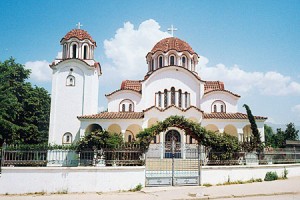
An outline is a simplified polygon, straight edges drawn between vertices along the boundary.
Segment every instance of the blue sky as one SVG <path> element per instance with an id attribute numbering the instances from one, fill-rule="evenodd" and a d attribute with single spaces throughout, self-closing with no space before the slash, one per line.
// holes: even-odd
<path id="1" fill-rule="evenodd" d="M 206 80 L 222 80 L 225 84 L 225 88 L 242 96 L 239 102 L 239 111 L 245 112 L 241 106 L 245 103 L 249 105 L 254 115 L 268 116 L 270 122 L 284 124 L 292 122 L 300 126 L 300 10 L 300 0 L 285 0 L 269 1 L 265 0 L 237 1 L 233 0 L 205 1 L 198 0 L 182 1 L 156 1 L 112 0 L 106 1 L 94 0 L 81 1 L 37 0 L 1 0 L 0 5 L 0 60 L 3 61 L 11 56 L 28 68 L 32 69 L 32 76 L 30 80 L 33 84 L 44 87 L 51 93 L 51 71 L 47 65 L 52 62 L 61 50 L 59 40 L 79 22 L 83 24 L 83 29 L 88 31 L 96 42 L 98 47 L 95 53 L 95 57 L 102 65 L 103 74 L 100 78 L 99 109 L 106 108 L 106 100 L 104 95 L 119 88 L 121 81 L 125 79 L 142 79 L 147 69 L 145 55 L 150 51 L 154 44 L 164 37 L 168 36 L 167 29 L 173 24 L 178 30 L 174 35 L 189 43 L 200 56 L 200 63 L 198 67 L 200 77 Z"/>

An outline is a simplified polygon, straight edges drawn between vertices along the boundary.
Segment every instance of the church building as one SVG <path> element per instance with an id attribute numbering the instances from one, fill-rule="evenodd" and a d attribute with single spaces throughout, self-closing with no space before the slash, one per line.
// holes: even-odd
<path id="1" fill-rule="evenodd" d="M 197 65 L 200 57 L 187 42 L 175 37 L 165 38 L 157 42 L 145 57 L 145 66 L 147 73 L 139 80 L 124 80 L 120 83 L 120 87 L 110 93 L 105 95 L 108 102 L 106 111 L 98 113 L 98 79 L 102 75 L 100 63 L 94 60 L 94 50 L 97 46 L 90 34 L 79 27 L 70 31 L 61 39 L 62 51 L 62 58 L 54 61 L 50 66 L 53 71 L 52 82 L 51 111 L 49 137 L 49 144 L 70 144 L 77 141 L 87 133 L 99 129 L 105 129 L 112 133 L 120 133 L 126 142 L 136 141 L 136 135 L 142 130 L 173 115 L 182 116 L 199 124 L 207 129 L 221 134 L 226 133 L 236 137 L 239 141 L 248 140 L 251 134 L 251 130 L 247 115 L 238 111 L 238 102 L 241 96 L 227 89 L 222 81 L 214 80 L 203 80 L 197 72 Z M 162 132 L 153 139 L 152 144 L 162 144 L 170 139 L 170 134 L 176 137 L 176 141 L 183 145 L 197 142 L 179 128 L 170 127 L 166 132 Z M 264 124 L 266 117 L 255 116 L 256 122 L 263 141 L 264 141 Z"/>

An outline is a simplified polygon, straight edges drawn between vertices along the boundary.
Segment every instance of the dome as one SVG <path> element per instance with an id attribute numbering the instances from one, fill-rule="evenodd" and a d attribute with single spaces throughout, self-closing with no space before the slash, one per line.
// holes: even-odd
<path id="1" fill-rule="evenodd" d="M 88 39 L 89 40 L 93 43 L 96 44 L 96 43 L 92 38 L 88 32 L 82 29 L 74 29 L 70 31 L 61 39 L 69 40 L 69 39 L 74 37 L 80 40 Z"/>
<path id="2" fill-rule="evenodd" d="M 178 38 L 174 37 L 170 37 L 161 40 L 157 43 L 156 44 L 151 51 L 151 53 L 156 53 L 154 52 L 161 51 L 166 52 L 170 50 L 175 50 L 179 52 L 187 51 L 191 54 L 195 54 L 194 50 L 193 50 L 189 44 L 182 40 Z"/>

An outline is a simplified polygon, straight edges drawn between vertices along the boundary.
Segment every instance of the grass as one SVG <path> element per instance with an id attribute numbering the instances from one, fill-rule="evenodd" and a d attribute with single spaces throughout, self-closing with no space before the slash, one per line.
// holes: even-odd
<path id="1" fill-rule="evenodd" d="M 224 183 L 219 183 L 215 185 L 217 186 L 230 185 L 241 184 L 245 184 L 257 182 L 262 182 L 262 179 L 258 178 L 260 179 L 253 179 L 252 177 L 252 179 L 245 181 L 238 180 L 236 181 L 228 181 Z"/>
<path id="2" fill-rule="evenodd" d="M 131 192 L 135 192 L 139 191 L 143 188 L 142 184 L 138 184 L 135 188 L 128 190 Z"/>

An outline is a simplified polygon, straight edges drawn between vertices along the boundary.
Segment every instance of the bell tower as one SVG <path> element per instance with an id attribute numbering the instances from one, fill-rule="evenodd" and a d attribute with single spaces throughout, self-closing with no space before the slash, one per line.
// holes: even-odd
<path id="1" fill-rule="evenodd" d="M 52 70 L 52 81 L 51 106 L 49 132 L 49 144 L 70 144 L 81 137 L 79 136 L 80 122 L 76 117 L 89 114 L 96 114 L 98 110 L 98 91 L 99 85 L 98 80 L 101 73 L 101 68 L 100 63 L 94 60 L 94 50 L 96 47 L 96 43 L 92 38 L 88 32 L 80 28 L 80 23 L 77 23 L 78 27 L 70 31 L 61 39 L 60 43 L 62 46 L 62 58 L 56 58 L 50 66 Z"/>

